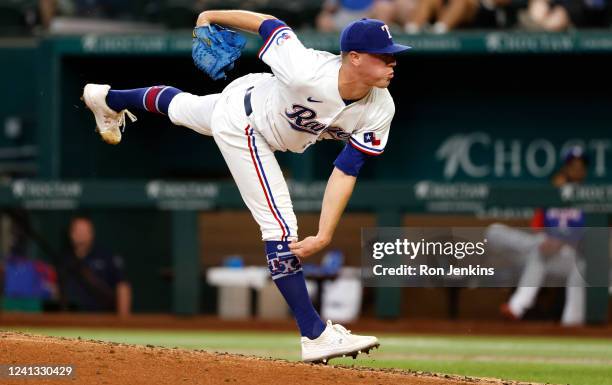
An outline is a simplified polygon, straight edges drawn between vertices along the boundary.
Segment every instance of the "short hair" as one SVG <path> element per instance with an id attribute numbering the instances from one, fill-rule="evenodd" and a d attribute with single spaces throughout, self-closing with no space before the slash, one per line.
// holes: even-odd
<path id="1" fill-rule="evenodd" d="M 69 222 L 68 229 L 72 229 L 72 227 L 76 222 L 81 220 L 84 221 L 88 222 L 91 226 L 93 229 L 94 227 L 93 221 L 90 216 L 84 213 L 77 213 L 71 217 Z"/>

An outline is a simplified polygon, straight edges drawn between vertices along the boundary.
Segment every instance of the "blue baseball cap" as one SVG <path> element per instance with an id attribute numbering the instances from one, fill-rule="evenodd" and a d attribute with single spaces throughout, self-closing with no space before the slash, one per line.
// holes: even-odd
<path id="1" fill-rule="evenodd" d="M 581 146 L 572 146 L 563 151 L 562 155 L 563 163 L 566 164 L 575 159 L 582 159 L 587 165 L 589 162 L 589 157 Z"/>
<path id="2" fill-rule="evenodd" d="M 394 43 L 388 27 L 382 21 L 374 19 L 362 18 L 362 19 L 354 21 L 345 27 L 342 32 L 340 38 L 340 45 L 342 53 L 351 51 L 380 54 L 392 54 L 401 52 L 413 48 L 411 47 Z"/>

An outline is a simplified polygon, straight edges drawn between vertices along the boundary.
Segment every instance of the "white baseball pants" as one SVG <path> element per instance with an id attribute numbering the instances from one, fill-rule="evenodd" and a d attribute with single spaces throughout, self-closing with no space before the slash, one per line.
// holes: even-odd
<path id="1" fill-rule="evenodd" d="M 175 96 L 169 105 L 168 116 L 174 124 L 187 127 L 201 134 L 213 137 L 227 164 L 243 199 L 261 229 L 263 241 L 273 240 L 278 241 L 297 240 L 297 223 L 287 185 L 279 165 L 269 145 L 256 129 L 250 125 L 244 109 L 244 96 L 247 88 L 251 86 L 257 75 L 248 75 L 236 80 L 226 87 L 222 93 L 203 96 L 198 96 L 187 93 L 181 93 Z"/>
<path id="2" fill-rule="evenodd" d="M 547 237 L 543 234 L 531 234 L 500 224 L 495 224 L 490 226 L 487 232 L 487 238 L 490 245 L 513 252 L 522 258 L 525 265 L 516 290 L 510 298 L 509 303 L 510 310 L 519 318 L 523 316 L 526 311 L 534 305 L 537 294 L 547 275 L 551 275 L 566 278 L 566 298 L 561 323 L 566 326 L 583 324 L 585 319 L 586 297 L 585 282 L 583 277 L 584 265 L 578 258 L 574 249 L 569 246 L 562 247 L 558 254 L 547 258 L 539 254 L 539 246 Z"/>

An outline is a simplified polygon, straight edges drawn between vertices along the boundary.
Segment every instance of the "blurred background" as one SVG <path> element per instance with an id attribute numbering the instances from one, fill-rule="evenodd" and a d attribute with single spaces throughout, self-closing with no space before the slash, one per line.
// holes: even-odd
<path id="1" fill-rule="evenodd" d="M 191 28 L 200 10 L 219 8 L 240 8 L 273 14 L 295 28 L 306 47 L 338 52 L 338 31 L 351 20 L 365 16 L 380 18 L 392 26 L 395 41 L 415 47 L 409 54 L 398 57 L 398 69 L 390 90 L 397 106 L 386 154 L 364 166 L 354 197 L 329 249 L 306 262 L 311 294 L 324 317 L 339 321 L 390 322 L 391 330 L 405 330 L 404 322 L 419 320 L 472 321 L 500 322 L 512 328 L 534 321 L 561 322 L 566 295 L 564 287 L 540 289 L 530 307 L 519 316 L 506 308 L 515 288 L 366 288 L 360 281 L 360 230 L 371 226 L 486 226 L 496 223 L 529 228 L 540 208 L 572 207 L 585 213 L 585 226 L 607 227 L 612 209 L 612 140 L 610 136 L 610 108 L 612 104 L 612 23 L 608 0 L 359 0 L 233 1 L 0 0 L 0 191 L 1 311 L 7 321 L 10 314 L 109 313 L 126 319 L 149 314 L 174 314 L 238 320 L 290 320 L 288 310 L 268 278 L 259 230 L 244 207 L 214 142 L 157 116 L 143 115 L 127 129 L 124 141 L 116 147 L 103 144 L 94 133 L 94 121 L 79 98 L 85 83 L 107 83 L 118 89 L 165 83 L 196 94 L 219 93 L 228 82 L 211 82 L 191 64 Z M 316 232 L 323 188 L 342 143 L 319 143 L 302 155 L 276 154 L 290 184 L 302 237 Z M 609 287 L 591 287 L 586 289 L 584 315 L 575 325 L 607 325 L 609 321 Z M 255 56 L 261 41 L 252 35 L 229 81 L 246 73 L 269 71 Z M 598 246 L 596 270 L 608 274 L 610 257 L 608 241 Z"/>

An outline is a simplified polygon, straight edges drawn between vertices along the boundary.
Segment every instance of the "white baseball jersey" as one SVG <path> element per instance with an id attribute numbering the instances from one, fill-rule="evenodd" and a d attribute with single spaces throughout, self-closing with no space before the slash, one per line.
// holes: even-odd
<path id="1" fill-rule="evenodd" d="M 305 48 L 291 28 L 277 21 L 278 26 L 269 36 L 259 52 L 259 57 L 270 66 L 274 75 L 264 76 L 254 85 L 251 101 L 253 109 L 250 119 L 253 125 L 265 138 L 272 148 L 283 151 L 287 150 L 300 153 L 319 139 L 333 139 L 348 140 L 352 146 L 369 155 L 378 155 L 382 153 L 388 139 L 390 126 L 395 110 L 393 99 L 387 89 L 373 88 L 367 96 L 347 105 L 340 95 L 338 88 L 338 77 L 341 64 L 341 56 L 329 53 Z"/>

